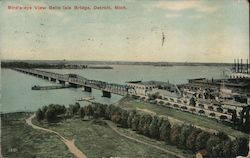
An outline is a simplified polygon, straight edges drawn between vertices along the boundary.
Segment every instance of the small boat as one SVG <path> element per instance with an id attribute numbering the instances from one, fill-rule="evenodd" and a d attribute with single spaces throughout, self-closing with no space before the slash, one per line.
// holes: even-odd
<path id="1" fill-rule="evenodd" d="M 77 100 L 80 101 L 88 101 L 96 99 L 93 97 L 83 97 Z"/>
<path id="2" fill-rule="evenodd" d="M 35 85 L 30 89 L 35 90 L 39 90 L 39 84 L 38 86 L 36 85 Z"/>

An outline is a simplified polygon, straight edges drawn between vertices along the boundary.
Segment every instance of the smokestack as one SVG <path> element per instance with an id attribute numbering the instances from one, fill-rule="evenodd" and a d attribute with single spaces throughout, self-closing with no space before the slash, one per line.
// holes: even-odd
<path id="1" fill-rule="evenodd" d="M 240 59 L 240 71 L 242 74 L 242 65 L 243 67 L 242 63 L 242 59 Z"/>
<path id="2" fill-rule="evenodd" d="M 248 70 L 248 58 L 247 61 L 247 73 L 249 73 Z"/>
<path id="3" fill-rule="evenodd" d="M 236 63 L 236 59 L 234 59 L 234 72 L 236 72 L 236 66 L 237 68 Z"/>
<path id="4" fill-rule="evenodd" d="M 239 71 L 239 59 L 237 59 L 237 74 Z"/>

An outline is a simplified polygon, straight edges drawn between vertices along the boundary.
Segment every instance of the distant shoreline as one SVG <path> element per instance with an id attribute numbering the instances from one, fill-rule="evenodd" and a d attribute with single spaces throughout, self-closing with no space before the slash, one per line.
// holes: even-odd
<path id="1" fill-rule="evenodd" d="M 2 60 L 1 67 L 4 68 L 11 68 L 10 63 L 24 63 L 25 65 L 24 67 L 30 68 L 30 67 L 26 65 L 32 65 L 31 68 L 65 68 L 61 66 L 63 65 L 67 65 L 71 66 L 71 65 L 75 66 L 80 65 L 88 66 L 88 68 L 93 69 L 97 67 L 97 68 L 108 67 L 106 66 L 111 67 L 110 65 L 134 65 L 151 66 L 160 67 L 179 66 L 232 66 L 235 64 L 231 63 L 210 63 L 186 62 L 142 62 L 122 61 L 77 61 L 57 60 Z"/>

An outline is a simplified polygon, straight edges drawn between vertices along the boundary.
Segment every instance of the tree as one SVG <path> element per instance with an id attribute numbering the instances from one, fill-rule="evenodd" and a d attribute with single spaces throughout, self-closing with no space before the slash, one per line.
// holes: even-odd
<path id="1" fill-rule="evenodd" d="M 149 127 L 149 133 L 151 137 L 152 138 L 159 139 L 159 133 L 158 118 L 155 116 L 154 116 L 152 121 Z"/>
<path id="2" fill-rule="evenodd" d="M 202 131 L 196 128 L 192 128 L 192 130 L 187 138 L 186 143 L 186 147 L 191 150 L 193 151 L 197 150 L 196 149 L 195 145 L 196 139 L 198 135 L 198 134 Z"/>
<path id="3" fill-rule="evenodd" d="M 71 110 L 73 115 L 77 114 L 78 111 L 79 113 L 80 105 L 77 101 L 74 105 L 70 104 L 72 105 L 69 105 L 69 109 Z"/>
<path id="4" fill-rule="evenodd" d="M 237 114 L 236 110 L 233 110 L 232 113 L 232 117 L 231 121 L 232 121 L 234 125 L 237 125 L 238 119 L 237 118 Z"/>
<path id="5" fill-rule="evenodd" d="M 139 120 L 138 127 L 138 133 L 143 134 L 144 134 L 145 130 L 144 132 L 145 129 L 144 126 L 145 128 L 146 120 L 146 115 L 144 114 L 142 114 Z"/>
<path id="6" fill-rule="evenodd" d="M 105 111 L 107 107 L 107 105 L 103 105 L 98 103 L 95 103 L 94 106 L 94 112 L 97 118 L 98 117 L 105 117 Z"/>
<path id="7" fill-rule="evenodd" d="M 216 144 L 213 148 L 212 153 L 210 153 L 210 156 L 212 154 L 212 157 L 218 157 L 219 158 L 224 157 L 222 158 L 226 157 L 223 155 L 223 142 L 220 142 Z"/>
<path id="8" fill-rule="evenodd" d="M 39 108 L 37 112 L 36 113 L 36 118 L 38 122 L 39 120 L 39 122 L 44 119 L 44 114 L 40 108 Z"/>
<path id="9" fill-rule="evenodd" d="M 54 106 L 49 106 L 45 114 L 45 118 L 46 118 L 48 122 L 53 122 L 57 119 L 57 115 L 55 110 L 56 109 L 52 107 Z"/>
<path id="10" fill-rule="evenodd" d="M 144 124 L 142 128 L 143 128 L 142 131 L 143 131 L 143 135 L 150 137 L 150 135 L 149 128 L 152 121 L 152 116 L 148 114 L 145 114 L 144 117 L 145 117 Z"/>
<path id="11" fill-rule="evenodd" d="M 218 137 L 214 136 L 211 136 L 208 140 L 206 144 L 206 148 L 211 158 L 212 157 L 217 157 L 221 154 L 217 153 L 220 151 L 217 151 L 215 147 L 217 147 L 215 146 L 221 142 L 221 141 Z"/>
<path id="12" fill-rule="evenodd" d="M 196 100 L 193 96 L 190 100 L 189 105 L 191 106 L 195 106 L 196 104 Z"/>
<path id="13" fill-rule="evenodd" d="M 44 116 L 48 108 L 47 106 L 43 106 L 42 109 L 42 114 L 43 112 Z"/>
<path id="14" fill-rule="evenodd" d="M 121 122 L 121 113 L 118 108 L 117 110 L 116 108 L 116 111 L 112 112 L 111 121 L 112 121 L 117 124 L 120 124 Z"/>
<path id="15" fill-rule="evenodd" d="M 166 142 L 170 141 L 169 140 L 171 128 L 171 125 L 168 120 L 164 120 L 161 124 L 160 128 L 159 129 L 159 136 L 160 140 L 162 140 Z"/>
<path id="16" fill-rule="evenodd" d="M 75 115 L 78 111 L 79 113 L 80 105 L 77 101 L 74 106 L 73 112 Z"/>
<path id="17" fill-rule="evenodd" d="M 73 116 L 73 112 L 71 108 L 67 108 L 65 115 L 66 118 L 72 118 Z"/>
<path id="18" fill-rule="evenodd" d="M 128 128 L 132 128 L 132 121 L 136 113 L 136 111 L 134 110 L 130 112 L 128 116 L 127 122 Z"/>
<path id="19" fill-rule="evenodd" d="M 111 118 L 111 109 L 113 105 L 108 105 L 105 110 L 105 119 L 110 120 Z"/>
<path id="20" fill-rule="evenodd" d="M 127 128 L 128 127 L 127 122 L 129 114 L 128 111 L 123 109 L 121 115 L 121 126 L 125 128 Z"/>
<path id="21" fill-rule="evenodd" d="M 70 114 L 72 118 L 74 115 L 74 105 L 72 104 L 70 104 L 68 108 L 68 112 L 67 110 L 66 112 L 69 117 Z"/>
<path id="22" fill-rule="evenodd" d="M 50 108 L 50 106 L 55 109 L 57 115 L 65 114 L 66 110 L 65 106 L 64 105 L 53 104 L 49 105 Z"/>
<path id="23" fill-rule="evenodd" d="M 92 117 L 94 113 L 93 108 L 91 105 L 89 105 L 85 107 L 85 113 L 90 119 L 91 115 Z"/>
<path id="24" fill-rule="evenodd" d="M 179 138 L 181 130 L 181 126 L 177 125 L 175 125 L 171 128 L 170 139 L 171 143 L 175 145 L 177 145 L 179 142 Z"/>
<path id="25" fill-rule="evenodd" d="M 239 155 L 239 147 L 240 149 L 239 144 L 237 139 L 236 139 L 232 141 L 232 148 L 231 146 L 232 155 L 236 157 L 237 156 Z"/>
<path id="26" fill-rule="evenodd" d="M 248 141 L 246 138 L 242 137 L 236 139 L 238 144 L 239 144 L 239 153 L 237 153 L 241 156 L 247 156 L 248 152 L 249 152 Z"/>
<path id="27" fill-rule="evenodd" d="M 133 118 L 132 117 L 131 126 L 132 130 L 137 131 L 138 129 L 139 120 L 140 116 L 139 114 L 135 114 Z"/>
<path id="28" fill-rule="evenodd" d="M 218 132 L 216 135 L 219 139 L 224 141 L 229 140 L 231 139 L 229 137 L 226 133 L 222 132 Z"/>
<path id="29" fill-rule="evenodd" d="M 210 134 L 204 131 L 203 131 L 197 135 L 196 142 L 195 141 L 196 150 L 200 150 L 205 148 L 206 147 L 206 143 L 209 138 L 210 138 Z"/>
<path id="30" fill-rule="evenodd" d="M 183 125 L 181 129 L 181 130 L 179 138 L 179 144 L 178 142 L 179 146 L 184 147 L 186 146 L 186 141 L 188 137 L 190 132 L 191 132 L 192 128 L 191 126 Z"/>
<path id="31" fill-rule="evenodd" d="M 232 142 L 233 141 L 229 140 L 225 142 L 223 142 L 223 146 L 222 150 L 224 157 L 234 157 L 232 153 Z"/>
<path id="32" fill-rule="evenodd" d="M 85 111 L 84 107 L 81 107 L 79 110 L 79 112 L 81 119 L 84 119 L 85 115 Z"/>

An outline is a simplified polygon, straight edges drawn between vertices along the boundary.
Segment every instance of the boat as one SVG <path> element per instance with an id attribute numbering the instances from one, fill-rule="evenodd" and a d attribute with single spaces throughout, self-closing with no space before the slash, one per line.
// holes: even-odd
<path id="1" fill-rule="evenodd" d="M 82 97 L 76 101 L 90 101 L 96 99 L 92 96 L 90 97 Z"/>

